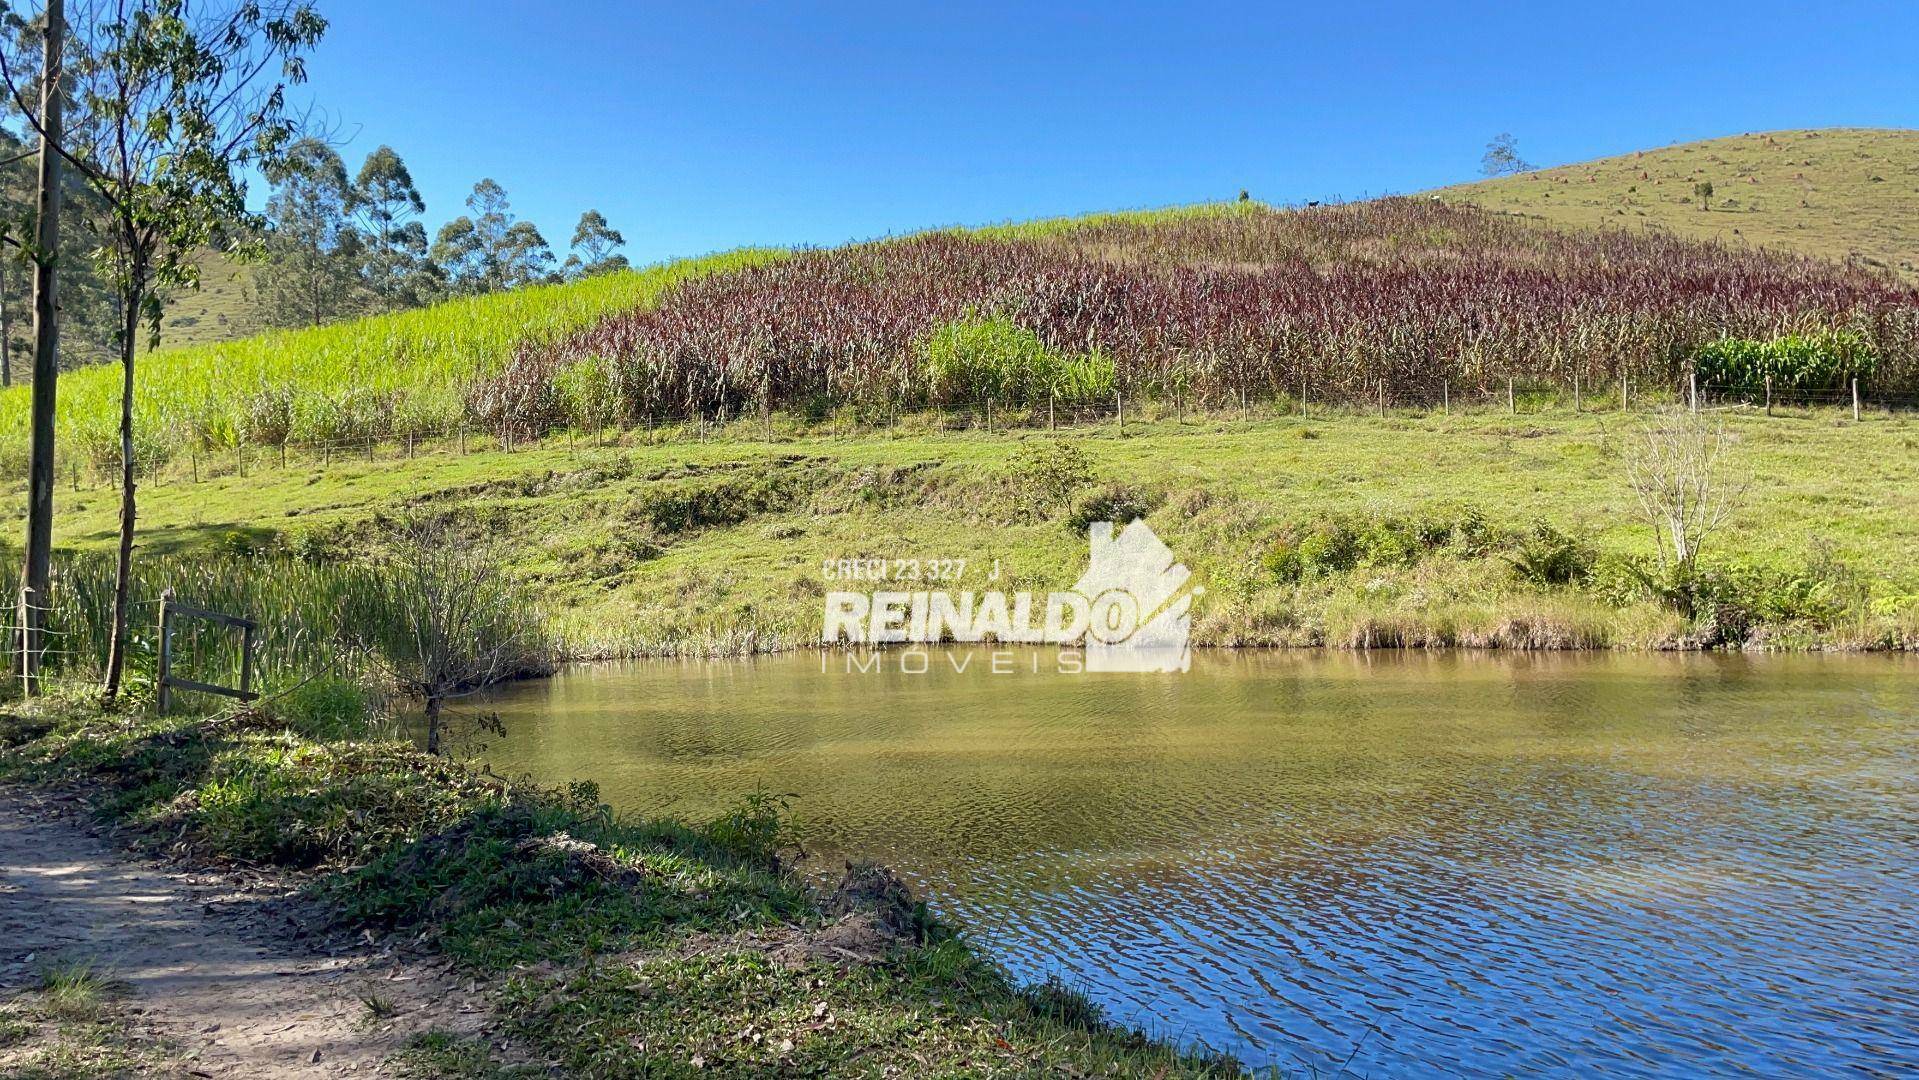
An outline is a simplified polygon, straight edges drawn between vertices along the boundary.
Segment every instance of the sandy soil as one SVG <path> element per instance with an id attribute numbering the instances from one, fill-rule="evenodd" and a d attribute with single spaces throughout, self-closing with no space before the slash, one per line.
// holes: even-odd
<path id="1" fill-rule="evenodd" d="M 0 789 L 0 1000 L 35 987 L 49 962 L 86 959 L 124 984 L 121 1009 L 139 1042 L 159 1041 L 180 1075 L 226 1077 L 388 1076 L 384 1061 L 416 1031 L 439 1030 L 465 1035 L 487 1034 L 490 1019 L 481 987 L 456 976 L 444 961 L 406 948 L 328 936 L 315 912 L 284 877 L 250 873 L 194 874 L 135 858 L 86 823 L 73 799 L 17 789 Z M 387 1019 L 375 1019 L 366 1001 L 376 997 L 397 1010 Z"/>

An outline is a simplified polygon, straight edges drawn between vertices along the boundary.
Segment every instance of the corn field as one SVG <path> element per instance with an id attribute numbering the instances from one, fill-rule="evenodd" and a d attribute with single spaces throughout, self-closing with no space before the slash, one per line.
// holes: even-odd
<path id="1" fill-rule="evenodd" d="M 343 439 L 444 428 L 460 417 L 467 385 L 502 369 L 525 344 L 559 338 L 610 315 L 653 302 L 677 284 L 698 275 L 742 269 L 780 256 L 777 252 L 743 251 L 592 278 L 571 284 L 533 287 L 453 301 L 428 308 L 302 330 L 280 331 L 229 343 L 162 350 L 141 357 L 135 375 L 136 453 L 142 461 L 167 459 L 183 450 Z M 59 435 L 63 456 L 92 465 L 117 463 L 120 374 L 115 364 L 64 371 L 59 380 Z M 25 475 L 29 388 L 21 385 L 0 393 L 0 474 Z"/>
<path id="2" fill-rule="evenodd" d="M 1215 400 L 1309 395 L 1320 401 L 1366 401 L 1384 384 L 1411 396 L 1448 382 L 1460 394 L 1491 394 L 1508 379 L 1558 382 L 1678 384 L 1695 350 L 1727 336 L 1752 338 L 1835 330 L 1863 339 L 1875 358 L 1874 391 L 1919 390 L 1919 291 L 1865 269 L 1642 232 L 1564 232 L 1437 201 L 1402 199 L 1281 212 L 1254 205 L 1199 213 L 1101 217 L 1084 224 L 929 234 L 826 251 L 686 282 L 655 306 L 615 314 L 571 335 L 522 346 L 498 377 L 474 385 L 467 413 L 491 428 L 527 433 L 684 414 L 950 404 L 970 393 L 928 365 L 928 341 L 957 322 L 999 320 L 1030 332 L 1061 357 L 1098 356 L 1127 397 Z"/>
<path id="3" fill-rule="evenodd" d="M 1081 407 L 1115 399 L 1203 403 L 1294 400 L 1363 407 L 1372 401 L 1496 400 L 1511 381 L 1567 386 L 1682 387 L 1699 351 L 1727 338 L 1767 341 L 1790 335 L 1859 342 L 1872 364 L 1862 388 L 1877 399 L 1919 393 L 1919 290 L 1864 268 L 1641 231 L 1566 231 L 1432 200 L 1400 198 L 1286 211 L 1245 203 L 925 234 L 829 250 L 731 253 L 561 286 L 531 288 L 346 324 L 152 355 L 142 362 L 136 396 L 138 459 L 149 470 L 192 454 L 260 447 L 342 445 L 471 429 L 507 439 L 779 410 L 812 419 L 847 410 L 878 417 L 918 408 L 1045 407 L 1039 396 Z M 117 371 L 94 367 L 61 377 L 62 476 L 117 460 Z M 26 391 L 0 393 L 0 470 L 24 473 Z"/>

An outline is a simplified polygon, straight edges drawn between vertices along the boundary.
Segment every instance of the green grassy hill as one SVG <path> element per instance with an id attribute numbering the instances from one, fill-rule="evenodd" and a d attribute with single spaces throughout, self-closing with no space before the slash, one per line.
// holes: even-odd
<path id="1" fill-rule="evenodd" d="M 651 302 L 665 290 L 691 276 L 749 266 L 773 257 L 769 252 L 740 252 L 689 260 L 562 285 L 537 286 L 315 328 L 275 331 L 235 341 L 169 346 L 142 358 L 138 368 L 137 414 L 142 457 L 162 457 L 188 442 L 230 444 L 245 432 L 256 444 L 312 425 L 341 436 L 437 428 L 460 409 L 463 394 L 474 376 L 500 368 L 520 346 L 580 329 L 608 314 Z M 95 465 L 117 458 L 116 422 L 120 377 L 114 365 L 94 365 L 62 374 L 58 389 L 63 446 L 73 459 Z M 23 475 L 27 388 L 0 393 L 0 463 Z M 352 421 L 335 423 L 332 418 L 351 414 Z"/>
<path id="2" fill-rule="evenodd" d="M 416 436 L 459 429 L 513 438 L 651 425 L 662 418 L 846 410 L 870 416 L 928 407 L 1111 406 L 1117 397 L 1204 406 L 1239 399 L 1279 405 L 1300 395 L 1342 404 L 1503 395 L 1507 383 L 1673 390 L 1703 349 L 1732 336 L 1754 357 L 1784 337 L 1813 343 L 1773 377 L 1781 384 L 1829 391 L 1856 376 L 1872 394 L 1919 394 L 1919 291 L 1865 269 L 1635 232 L 1570 230 L 1425 199 L 1391 199 L 1289 212 L 1247 202 L 928 233 L 828 250 L 736 253 L 241 341 L 164 350 L 140 363 L 135 404 L 140 455 L 155 464 L 191 451 Z M 59 400 L 69 469 L 116 459 L 118 374 L 96 367 L 64 376 Z M 18 458 L 26 441 L 26 394 L 0 392 L 0 465 Z"/>
<path id="3" fill-rule="evenodd" d="M 171 299 L 162 320 L 161 337 L 165 347 L 185 347 L 231 341 L 257 335 L 264 327 L 256 305 L 250 295 L 251 268 L 215 252 L 207 252 L 200 261 L 201 281 L 197 289 L 182 292 Z"/>
<path id="4" fill-rule="evenodd" d="M 1439 197 L 1577 227 L 1641 225 L 1667 229 L 1679 235 L 1786 249 L 1832 259 L 1853 259 L 1897 272 L 1909 279 L 1919 278 L 1919 130 L 1833 128 L 1756 133 L 1694 142 L 1439 189 Z M 1694 193 L 1695 184 L 1708 181 L 1715 187 L 1710 209 L 1702 209 Z"/>
<path id="5" fill-rule="evenodd" d="M 1002 563 L 1014 587 L 1068 584 L 1085 556 L 1085 522 L 1143 515 L 1208 585 L 1195 626 L 1200 643 L 1222 645 L 1676 646 L 1728 643 L 1919 648 L 1919 421 L 1876 407 L 1919 377 L 1919 292 L 1872 271 L 1650 235 L 1574 230 L 1405 198 L 1293 213 L 1247 203 L 936 233 L 818 252 L 740 252 L 309 330 L 165 351 L 141 365 L 142 550 L 243 552 L 247 558 L 357 559 L 400 515 L 454 512 L 484 528 L 543 592 L 574 656 L 734 652 L 802 646 L 818 634 L 823 558 L 935 557 Z M 1716 541 L 1706 604 L 1690 612 L 1645 586 L 1652 541 L 1624 475 L 1633 440 L 1700 342 L 1805 329 L 1869 336 L 1879 362 L 1864 423 L 1832 411 L 1727 412 L 1751 494 Z M 112 458 L 117 375 L 107 368 L 62 376 L 61 542 L 87 550 L 111 544 L 117 509 L 100 464 Z M 1079 386 L 1093 423 L 1048 432 L 1052 395 Z M 0 460 L 24 433 L 24 394 L 0 395 Z M 1099 417 L 1125 390 L 1127 431 Z M 702 419 L 670 423 L 674 404 L 693 404 Z M 1632 382 L 1634 412 L 1618 411 L 1621 379 Z"/>

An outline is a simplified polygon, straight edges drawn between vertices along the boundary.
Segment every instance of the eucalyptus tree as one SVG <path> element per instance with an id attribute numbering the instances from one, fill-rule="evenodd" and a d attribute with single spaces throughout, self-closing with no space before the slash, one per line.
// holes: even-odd
<path id="1" fill-rule="evenodd" d="M 471 294 L 491 292 L 551 280 L 554 258 L 546 240 L 532 223 L 514 219 L 504 188 L 489 177 L 478 182 L 465 202 L 471 212 L 441 226 L 431 250 L 431 256 L 455 291 Z"/>
<path id="2" fill-rule="evenodd" d="M 402 157 L 390 147 L 383 144 L 367 156 L 353 182 L 354 202 L 365 239 L 365 254 L 362 272 L 367 289 L 385 310 L 398 310 L 433 303 L 445 293 L 445 282 L 427 256 L 429 247 L 424 225 L 418 219 L 425 211 L 425 203 Z"/>
<path id="3" fill-rule="evenodd" d="M 1487 143 L 1482 159 L 1482 173 L 1489 177 L 1507 176 L 1529 171 L 1534 167 L 1520 156 L 1516 139 L 1509 133 L 1500 133 Z"/>
<path id="4" fill-rule="evenodd" d="M 37 190 L 38 172 L 32 127 L 18 109 L 40 107 L 38 84 L 23 87 L 22 100 L 0 93 L 0 343 L 0 386 L 22 381 L 31 369 L 30 305 L 38 211 Z M 58 242 L 45 252 L 61 254 L 58 307 L 62 325 L 57 362 L 62 371 L 113 357 L 112 337 L 113 301 L 93 259 L 99 237 L 98 203 L 84 182 L 70 170 L 60 171 L 61 212 L 56 223 Z M 29 21 L 0 3 L 0 49 L 8 50 L 8 61 L 23 70 L 38 70 L 44 45 L 45 17 Z"/>
<path id="5" fill-rule="evenodd" d="M 274 190 L 266 204 L 267 248 L 271 256 L 256 274 L 259 298 L 269 324 L 276 326 L 320 325 L 363 309 L 367 291 L 359 270 L 367 248 L 353 216 L 358 196 L 338 153 L 322 139 L 307 136 L 296 141 L 264 171 Z"/>
<path id="6" fill-rule="evenodd" d="M 571 239 L 571 252 L 564 265 L 565 275 L 571 280 L 628 268 L 629 262 L 625 256 L 615 253 L 615 249 L 625 245 L 624 235 L 611 227 L 599 210 L 590 209 L 582 214 Z"/>
<path id="7" fill-rule="evenodd" d="M 118 321 L 113 331 L 122 369 L 120 425 L 121 511 L 112 636 L 103 691 L 108 700 L 118 696 L 126 655 L 128 590 L 136 508 L 133 420 L 134 372 L 140 331 L 156 345 L 166 293 L 198 282 L 197 252 L 208 248 L 238 250 L 259 219 L 246 208 L 246 169 L 276 165 L 295 136 L 296 122 L 286 109 L 286 88 L 305 79 L 304 58 L 324 33 L 326 22 L 305 0 L 209 2 L 190 0 L 91 0 L 76 6 L 68 20 L 72 42 L 66 84 L 71 112 L 65 132 L 34 119 L 31 123 L 100 200 L 104 221 L 99 263 L 116 296 Z M 12 98 L 24 102 L 21 80 L 10 65 L 0 69 Z"/>
<path id="8" fill-rule="evenodd" d="M 58 329 L 54 295 L 61 185 L 59 148 L 63 134 L 65 30 L 64 0 L 48 0 L 40 22 L 42 57 L 37 103 L 29 105 L 27 96 L 14 87 L 10 71 L 5 71 L 13 102 L 40 134 L 32 238 L 7 236 L 30 254 L 33 269 L 32 292 L 34 348 L 34 373 L 30 409 L 29 490 L 27 541 L 22 565 L 22 620 L 19 630 L 20 672 L 26 694 L 37 693 L 43 628 L 41 615 L 51 581 L 51 559 L 55 417 L 58 364 Z M 8 65 L 10 50 L 0 47 L 0 65 Z M 11 23 L 19 17 L 9 6 L 6 14 Z"/>

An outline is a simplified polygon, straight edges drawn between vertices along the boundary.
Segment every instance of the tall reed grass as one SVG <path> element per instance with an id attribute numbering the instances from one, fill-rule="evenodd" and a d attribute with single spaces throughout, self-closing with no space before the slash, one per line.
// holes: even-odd
<path id="1" fill-rule="evenodd" d="M 450 517 L 398 523 L 365 549 L 323 560 L 296 557 L 275 543 L 262 548 L 236 542 L 214 553 L 142 555 L 132 563 L 130 638 L 134 692 L 150 691 L 157 672 L 159 600 L 170 589 L 177 604 L 248 618 L 254 623 L 252 662 L 255 689 L 269 695 L 301 687 L 316 679 L 383 692 L 444 697 L 495 682 L 549 671 L 555 647 L 546 619 L 523 584 L 480 539 L 460 531 L 460 521 Z M 89 679 L 105 667 L 111 632 L 115 560 L 107 553 L 56 552 L 50 595 L 40 601 L 49 635 L 45 668 L 54 678 Z M 174 673 L 191 680 L 233 686 L 240 671 L 242 635 L 232 628 L 183 615 L 173 620 L 172 661 Z M 0 574 L 19 575 L 19 553 L 0 545 Z M 7 615 L 0 622 L 10 627 L 18 616 Z"/>
<path id="2" fill-rule="evenodd" d="M 135 690 L 151 688 L 158 648 L 158 600 L 170 587 L 180 603 L 250 618 L 257 624 L 253 656 L 257 685 L 268 694 L 326 672 L 356 679 L 367 670 L 345 643 L 343 616 L 349 602 L 379 591 L 379 582 L 357 568 L 251 556 L 198 554 L 194 555 L 147 555 L 135 560 L 131 591 L 134 606 L 129 628 Z M 111 631 L 114 561 L 108 554 L 56 552 L 51 595 L 42 601 L 49 631 L 46 669 L 56 677 L 87 678 L 105 666 Z M 182 677 L 233 686 L 239 670 L 239 632 L 189 619 L 175 621 L 173 664 Z M 15 581 L 19 571 L 17 554 L 0 551 L 0 573 Z"/>
<path id="3" fill-rule="evenodd" d="M 458 421 L 471 384 L 497 373 L 519 349 L 564 337 L 610 315 L 645 307 L 685 280 L 767 264 L 780 256 L 779 251 L 745 250 L 554 285 L 455 300 L 438 306 L 315 328 L 276 332 L 236 342 L 162 350 L 142 357 L 137 368 L 135 406 L 141 458 L 152 461 L 182 447 L 228 448 L 242 440 L 258 445 L 438 430 Z M 64 452 L 117 461 L 120 376 L 116 367 L 106 364 L 63 373 L 59 386 L 59 431 Z M 28 388 L 18 387 L 0 394 L 0 467 L 24 474 Z"/>
<path id="4" fill-rule="evenodd" d="M 1507 380 L 1606 383 L 1622 378 L 1677 385 L 1696 351 L 1721 338 L 1844 332 L 1871 353 L 1876 390 L 1919 390 L 1919 290 L 1865 269 L 1645 232 L 1568 232 L 1428 200 L 1390 199 L 1285 213 L 1254 205 L 1003 227 L 977 234 L 935 233 L 826 251 L 687 282 L 655 306 L 616 314 L 570 336 L 523 346 L 496 378 L 477 384 L 469 410 L 492 424 L 534 433 L 579 420 L 582 406 L 567 387 L 591 386 L 591 402 L 631 423 L 650 416 L 831 403 L 895 407 L 1005 392 L 1003 362 L 956 363 L 951 346 L 973 340 L 997 348 L 1006 335 L 967 334 L 965 328 L 1010 324 L 1059 357 L 1098 356 L 1112 363 L 1114 389 L 1130 394 L 1221 400 L 1305 393 L 1319 399 L 1369 400 L 1387 383 L 1396 395 L 1447 382 L 1458 392 L 1489 394 Z M 954 386 L 951 373 L 981 372 L 979 386 Z"/>
<path id="5" fill-rule="evenodd" d="M 151 355 L 142 364 L 137 404 L 141 460 L 156 464 L 179 450 L 429 433 L 464 423 L 511 435 L 778 407 L 812 415 L 843 408 L 884 411 L 960 401 L 1162 397 L 1198 403 L 1291 397 L 1346 403 L 1438 397 L 1441 382 L 1463 397 L 1502 395 L 1507 382 L 1678 387 L 1699 353 L 1727 339 L 1856 341 L 1868 393 L 1919 393 L 1919 290 L 1866 268 L 1638 231 L 1569 231 L 1429 200 L 1399 198 L 1290 211 L 1237 203 L 938 232 L 817 252 L 746 251 L 322 328 Z M 101 367 L 62 377 L 61 410 L 64 452 L 113 459 L 118 375 Z M 0 471 L 24 472 L 26 392 L 0 393 Z"/>

